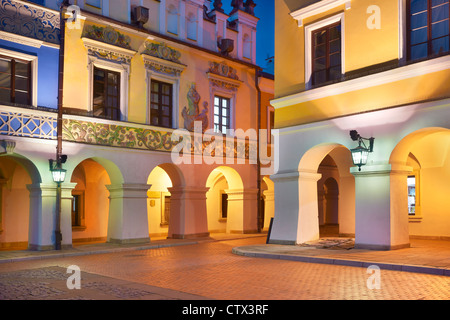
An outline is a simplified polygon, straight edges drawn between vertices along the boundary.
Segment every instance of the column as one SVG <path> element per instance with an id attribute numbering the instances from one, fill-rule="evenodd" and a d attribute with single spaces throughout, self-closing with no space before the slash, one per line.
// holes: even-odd
<path id="1" fill-rule="evenodd" d="M 171 207 L 169 227 L 169 238 L 181 239 L 185 239 L 209 236 L 207 220 L 206 201 L 206 192 L 210 189 L 203 187 L 173 187 L 168 189 L 171 194 Z"/>
<path id="2" fill-rule="evenodd" d="M 76 183 L 63 183 L 61 187 L 61 218 L 60 225 L 62 236 L 62 241 L 61 245 L 63 249 L 70 248 L 72 247 L 72 199 L 73 201 L 72 190 L 76 187 Z"/>
<path id="3" fill-rule="evenodd" d="M 257 233 L 258 213 L 257 209 L 258 207 L 257 203 L 258 199 L 258 189 L 233 189 L 224 191 L 228 194 L 228 212 L 226 233 L 240 233 L 244 234 L 253 233 Z"/>
<path id="4" fill-rule="evenodd" d="M 392 170 L 390 165 L 374 165 L 363 167 L 361 172 L 355 168 L 351 168 L 351 172 L 355 177 L 355 195 L 356 199 L 355 216 L 355 247 L 367 249 L 386 250 L 409 247 L 408 217 L 407 204 L 407 187 L 406 178 L 408 173 L 412 171 L 406 168 L 399 170 Z"/>
<path id="5" fill-rule="evenodd" d="M 132 243 L 147 243 L 150 241 L 149 237 L 147 207 L 147 192 L 150 186 L 146 184 L 139 184 L 125 183 L 127 184 L 113 185 L 106 186 L 110 193 L 110 203 L 108 227 L 108 242 L 125 244 Z"/>
<path id="6" fill-rule="evenodd" d="M 298 244 L 319 239 L 318 201 L 317 194 L 317 182 L 321 179 L 321 174 L 308 172 L 300 172 L 290 172 L 280 173 L 270 177 L 275 183 L 275 217 L 272 232 L 270 239 L 270 243 L 286 244 Z"/>
<path id="7" fill-rule="evenodd" d="M 263 229 L 264 231 L 268 231 L 270 224 L 271 218 L 275 217 L 274 216 L 275 204 L 274 198 L 275 200 L 275 195 L 274 191 L 269 191 L 267 190 L 263 192 L 264 204 L 264 224 Z"/>
<path id="8" fill-rule="evenodd" d="M 30 208 L 29 231 L 29 244 L 28 246 L 29 250 L 39 250 L 37 251 L 52 250 L 55 248 L 55 237 L 54 230 L 55 232 L 56 184 L 40 184 L 26 185 L 30 193 Z"/>

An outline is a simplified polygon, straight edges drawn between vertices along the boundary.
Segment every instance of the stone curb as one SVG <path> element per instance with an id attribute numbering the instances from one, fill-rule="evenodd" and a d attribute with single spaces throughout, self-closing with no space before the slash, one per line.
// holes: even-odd
<path id="1" fill-rule="evenodd" d="M 143 250 L 154 249 L 177 246 L 197 244 L 199 242 L 180 242 L 178 243 L 167 243 L 157 244 L 142 246 L 131 247 L 102 249 L 85 251 L 80 251 L 57 253 L 48 254 L 42 253 L 43 254 L 38 253 L 20 257 L 0 258 L 0 263 L 6 263 L 26 261 L 35 260 L 40 260 L 54 258 L 65 258 L 74 256 L 78 256 L 111 253 Z"/>
<path id="2" fill-rule="evenodd" d="M 275 259 L 286 260 L 309 263 L 329 264 L 336 265 L 358 267 L 368 268 L 370 266 L 378 266 L 380 269 L 387 270 L 409 272 L 445 276 L 450 276 L 450 269 L 416 265 L 410 265 L 390 263 L 352 260 L 328 258 L 293 255 L 268 253 L 254 252 L 233 248 L 232 253 L 243 256 L 261 258 Z"/>

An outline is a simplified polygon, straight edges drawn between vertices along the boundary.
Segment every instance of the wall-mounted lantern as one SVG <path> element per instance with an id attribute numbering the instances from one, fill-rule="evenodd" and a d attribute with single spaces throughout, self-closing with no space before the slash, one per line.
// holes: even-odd
<path id="1" fill-rule="evenodd" d="M 368 157 L 369 153 L 373 153 L 374 140 L 375 140 L 372 136 L 372 138 L 362 138 L 356 130 L 351 130 L 350 133 L 351 139 L 354 141 L 358 141 L 359 146 L 351 150 L 352 158 L 354 166 L 358 166 L 360 172 L 362 166 L 367 164 Z M 368 148 L 364 142 L 364 140 L 370 141 L 369 142 L 369 146 Z"/>

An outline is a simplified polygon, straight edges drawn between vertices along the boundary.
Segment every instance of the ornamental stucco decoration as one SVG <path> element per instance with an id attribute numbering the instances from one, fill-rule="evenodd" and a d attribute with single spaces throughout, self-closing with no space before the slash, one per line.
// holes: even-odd
<path id="1" fill-rule="evenodd" d="M 111 27 L 110 26 L 106 27 L 100 27 L 93 25 L 86 25 L 82 36 L 90 39 L 95 40 L 126 49 L 131 49 L 131 39 L 129 36 L 122 34 Z"/>
<path id="2" fill-rule="evenodd" d="M 109 46 L 103 44 L 95 40 L 88 38 L 82 38 L 85 46 L 88 51 L 89 56 L 113 62 L 124 64 L 130 64 L 132 59 L 136 52 L 126 49 L 120 48 L 115 48 L 109 45 Z"/>
<path id="3" fill-rule="evenodd" d="M 200 113 L 199 105 L 201 98 L 198 92 L 197 92 L 195 83 L 191 84 L 191 85 L 187 95 L 188 102 L 188 106 L 183 108 L 182 113 L 184 120 L 184 128 L 190 131 L 194 131 L 194 125 L 196 121 L 202 122 L 202 133 L 208 128 L 208 118 L 207 114 L 208 110 L 208 103 L 205 101 L 203 104 L 203 108 Z"/>
<path id="4" fill-rule="evenodd" d="M 21 2 L 10 0 L 0 0 L 0 30 L 43 41 L 54 44 L 60 44 L 60 15 L 50 11 L 25 4 Z"/>
<path id="5" fill-rule="evenodd" d="M 229 66 L 225 63 L 210 62 L 209 65 L 210 65 L 209 72 L 210 73 L 217 75 L 235 80 L 239 80 L 239 78 L 237 75 L 237 70 Z"/>
<path id="6" fill-rule="evenodd" d="M 171 61 L 176 63 L 180 63 L 181 53 L 178 51 L 169 47 L 164 43 L 163 42 L 159 43 L 152 43 L 146 42 L 145 45 L 145 49 L 142 54 L 144 54 L 155 57 L 165 60 Z"/>

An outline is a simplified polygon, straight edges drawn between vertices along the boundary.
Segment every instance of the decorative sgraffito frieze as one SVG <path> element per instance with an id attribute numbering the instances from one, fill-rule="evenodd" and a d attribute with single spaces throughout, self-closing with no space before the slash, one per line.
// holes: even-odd
<path id="1" fill-rule="evenodd" d="M 170 61 L 177 63 L 180 63 L 181 53 L 178 51 L 169 47 L 164 43 L 163 42 L 159 43 L 152 43 L 146 42 L 144 51 L 141 53 L 151 56 Z"/>
<path id="2" fill-rule="evenodd" d="M 171 151 L 173 147 L 173 143 L 171 140 L 171 133 L 149 129 L 108 124 L 68 119 L 64 119 L 63 124 L 63 140 L 68 141 L 79 142 L 97 145 L 116 147 L 164 151 Z"/>
<path id="3" fill-rule="evenodd" d="M 106 27 L 100 27 L 93 25 L 86 25 L 83 32 L 83 36 L 90 39 L 95 40 L 111 45 L 117 46 L 126 49 L 131 49 L 130 42 L 131 44 L 131 39 L 129 36 L 122 34 L 111 27 L 110 26 Z"/>
<path id="4" fill-rule="evenodd" d="M 88 51 L 88 55 L 92 57 L 113 62 L 119 63 L 130 64 L 135 52 L 127 49 L 115 48 L 108 47 L 103 44 L 91 39 L 87 38 L 82 38 L 83 42 L 85 46 Z"/>
<path id="5" fill-rule="evenodd" d="M 171 152 L 182 140 L 172 139 L 173 131 L 156 130 L 148 128 L 142 128 L 112 124 L 100 123 L 71 119 L 63 119 L 63 140 L 69 142 L 84 143 L 94 145 L 136 149 L 154 151 Z M 250 155 L 250 144 L 244 140 L 240 141 L 231 137 L 218 140 L 213 136 L 208 136 L 206 139 L 203 135 L 195 134 L 191 134 L 190 142 L 191 142 L 190 154 L 204 154 L 206 150 L 209 155 L 216 156 L 215 150 L 223 150 L 222 154 L 225 158 L 226 155 L 240 159 L 249 159 Z M 218 143 L 222 145 L 221 148 L 215 148 Z"/>
<path id="6" fill-rule="evenodd" d="M 18 1 L 8 0 L 0 0 L 0 30 L 3 31 L 43 41 L 53 44 L 59 44 L 60 40 L 60 15 L 52 11 L 39 8 Z"/>

